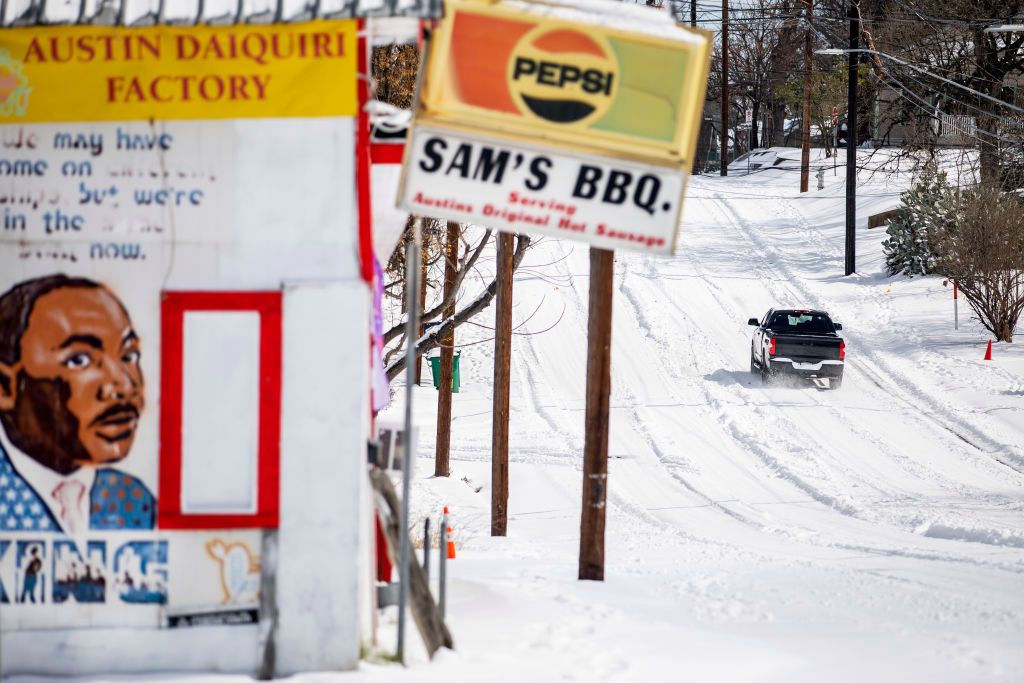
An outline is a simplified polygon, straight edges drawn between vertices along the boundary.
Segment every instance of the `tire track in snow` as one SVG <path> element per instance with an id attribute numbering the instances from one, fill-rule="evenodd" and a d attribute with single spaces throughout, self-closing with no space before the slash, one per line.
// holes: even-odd
<path id="1" fill-rule="evenodd" d="M 769 526 L 722 504 L 690 483 L 685 475 L 670 467 L 663 467 L 667 473 L 685 489 L 696 495 L 709 506 L 765 534 L 778 536 L 781 530 L 789 538 L 806 540 L 819 547 L 829 547 L 871 554 L 950 563 L 963 563 L 975 566 L 999 569 L 1016 573 L 1024 573 L 1024 563 L 1010 563 L 979 559 L 954 553 L 939 553 L 907 548 L 876 547 L 854 542 L 814 538 L 814 534 L 822 532 L 821 528 L 791 526 L 780 530 L 777 524 Z M 791 473 L 786 466 L 764 450 L 759 441 L 739 426 L 723 406 L 723 401 L 707 388 L 707 382 L 698 382 L 709 407 L 713 406 L 718 409 L 711 411 L 725 431 L 741 446 L 754 449 L 768 472 L 772 472 L 807 495 L 813 500 L 838 513 L 860 518 L 859 509 L 842 503 L 832 504 L 834 497 L 821 492 L 798 476 Z M 650 433 L 643 418 L 634 409 L 633 414 L 640 434 L 663 466 L 669 458 Z M 638 299 L 628 285 L 619 288 L 633 311 L 637 311 Z M 645 325 L 650 338 L 665 352 L 661 337 L 649 322 L 639 324 Z M 663 358 L 663 367 L 668 370 L 674 379 L 683 376 L 669 359 Z M 689 326 L 686 341 L 693 342 L 702 333 L 693 326 Z M 697 368 L 697 355 L 690 350 L 688 354 Z M 693 343 L 682 344 L 683 349 L 692 349 L 699 346 Z M 706 338 L 702 338 L 703 350 L 708 347 Z M 878 525 L 880 520 L 863 520 Z M 644 509 L 645 518 L 651 514 Z M 778 470 L 772 466 L 778 462 Z M 810 531 L 811 535 L 799 531 Z"/>
<path id="2" fill-rule="evenodd" d="M 709 407 L 714 408 L 709 414 L 735 441 L 755 454 L 768 471 L 782 478 L 817 502 L 847 515 L 856 516 L 859 510 L 847 502 L 818 489 L 793 471 L 761 444 L 761 439 L 738 425 L 730 410 L 731 405 L 711 389 L 707 381 L 697 381 L 693 383 Z M 642 328 L 647 330 L 647 335 L 659 348 L 663 366 L 670 371 L 674 381 L 685 381 L 685 374 L 678 370 L 673 359 L 677 354 L 662 341 L 663 336 L 654 333 L 650 322 L 644 319 L 639 300 L 628 281 L 624 279 L 620 282 L 619 289 Z M 700 348 L 706 351 L 713 346 L 720 360 L 723 355 L 718 346 L 704 336 L 693 326 L 685 312 L 669 296 L 669 300 L 683 316 L 677 321 L 681 326 L 685 321 L 685 343 L 681 345 L 694 367 L 702 374 L 707 374 L 710 370 L 706 363 L 702 368 L 701 358 L 692 349 Z M 784 442 L 787 453 L 807 453 L 807 448 L 783 433 L 773 443 Z M 660 460 L 665 461 L 665 453 L 657 446 L 644 424 L 647 440 Z M 669 473 L 688 488 L 696 492 L 685 478 L 672 472 Z M 738 513 L 715 503 L 717 507 L 735 517 Z M 740 516 L 746 523 L 761 526 L 744 516 Z M 701 494 L 708 502 L 714 502 L 711 497 Z M 643 421 L 638 414 L 637 419 Z"/>
<path id="3" fill-rule="evenodd" d="M 978 492 L 965 487 L 934 468 L 929 467 L 904 453 L 901 445 L 882 440 L 873 430 L 861 427 L 852 421 L 831 402 L 827 402 L 815 394 L 811 399 L 816 406 L 827 409 L 832 416 L 855 436 L 874 446 L 878 453 L 886 453 L 907 473 L 921 480 L 941 484 L 944 489 L 957 492 L 963 495 L 974 494 Z M 765 257 L 762 250 L 756 252 L 758 263 L 753 268 L 760 274 L 760 278 L 777 302 L 789 299 L 807 301 L 807 295 L 795 291 L 795 288 L 789 286 L 791 279 L 777 272 L 772 261 Z M 730 311 L 730 317 L 738 320 L 743 317 L 733 309 L 727 299 L 720 299 L 719 304 Z M 722 208 L 716 204 L 715 208 L 727 223 L 737 228 L 736 224 Z M 889 395 L 881 388 L 883 393 L 879 398 L 884 399 Z"/>
<path id="4" fill-rule="evenodd" d="M 951 378 L 963 384 L 976 384 L 978 366 L 962 357 L 939 353 L 926 347 L 922 338 L 915 328 L 907 326 L 900 326 L 899 337 L 915 342 L 922 364 L 928 366 L 934 374 Z M 778 207 L 778 215 L 788 217 L 798 224 L 819 252 L 829 253 L 841 261 L 842 251 L 813 228 L 797 206 L 788 199 L 772 197 L 770 201 Z M 886 313 L 885 322 L 898 325 L 899 316 L 893 307 L 890 298 L 881 292 L 879 288 L 867 286 L 865 294 L 861 295 L 858 303 L 868 302 L 876 309 L 883 309 Z M 1020 385 L 1019 377 L 1000 367 L 996 366 L 986 369 L 986 375 L 997 376 L 1004 380 L 1009 387 L 1016 387 Z M 971 376 L 967 377 L 953 373 L 954 367 L 968 372 Z M 987 388 L 998 389 L 990 381 Z M 750 186 L 752 190 L 756 191 L 756 186 Z"/>
<path id="5" fill-rule="evenodd" d="M 1024 455 L 1020 455 L 1020 448 L 1014 445 L 997 442 L 981 432 L 979 428 L 966 422 L 951 410 L 945 403 L 935 399 L 905 373 L 896 369 L 872 350 L 859 333 L 844 330 L 844 337 L 858 343 L 858 362 L 849 364 L 863 373 L 891 397 L 897 398 L 915 413 L 938 425 L 978 451 L 1019 473 L 1024 473 Z M 720 195 L 716 194 L 722 202 L 720 208 L 726 208 L 734 217 L 732 222 L 749 242 L 755 245 L 761 254 L 770 252 L 776 255 L 775 263 L 794 291 L 800 294 L 807 303 L 826 310 L 831 307 L 823 305 L 819 298 L 802 285 L 799 278 L 786 266 L 777 249 L 765 243 Z M 938 420 L 935 416 L 916 407 L 906 393 L 911 393 L 912 398 L 926 404 L 931 410 L 942 415 L 948 423 Z M 898 378 L 906 388 L 906 392 L 890 378 Z M 1000 457 L 999 452 L 1015 453 L 1009 458 Z"/>

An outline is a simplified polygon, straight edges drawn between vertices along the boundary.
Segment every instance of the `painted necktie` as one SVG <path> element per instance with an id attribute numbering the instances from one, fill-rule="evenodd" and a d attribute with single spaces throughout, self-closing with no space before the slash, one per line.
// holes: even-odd
<path id="1" fill-rule="evenodd" d="M 51 493 L 61 507 L 60 518 L 67 533 L 75 534 L 81 521 L 80 504 L 85 492 L 85 487 L 80 481 L 69 479 L 59 484 Z"/>

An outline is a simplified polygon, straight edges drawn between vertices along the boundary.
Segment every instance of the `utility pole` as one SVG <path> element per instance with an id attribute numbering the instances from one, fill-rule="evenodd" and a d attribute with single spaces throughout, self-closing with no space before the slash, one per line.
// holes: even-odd
<path id="1" fill-rule="evenodd" d="M 437 430 L 435 452 L 435 477 L 446 477 L 450 476 L 450 449 L 452 406 L 452 384 L 454 357 L 454 344 L 455 338 L 454 329 L 441 340 L 439 383 L 438 391 Z M 454 221 L 448 221 L 444 257 L 445 262 L 444 277 L 444 299 L 451 298 L 451 303 L 442 311 L 442 319 L 447 320 L 455 315 L 455 298 L 452 294 L 455 284 L 459 236 L 459 224 Z"/>
<path id="2" fill-rule="evenodd" d="M 590 247 L 590 273 L 584 461 L 583 466 L 583 498 L 579 566 L 579 580 L 604 580 L 605 527 L 608 460 L 611 341 L 614 251 Z"/>
<path id="3" fill-rule="evenodd" d="M 429 256 L 427 248 L 421 248 L 421 268 L 419 294 L 419 300 L 418 304 L 420 316 L 424 313 L 426 308 L 428 271 L 429 264 L 428 260 Z M 422 381 L 422 366 L 425 358 L 421 357 L 415 361 L 415 385 L 420 385 Z M 424 325 L 421 323 L 418 328 L 417 336 L 421 336 L 425 333 Z"/>
<path id="4" fill-rule="evenodd" d="M 812 71 L 813 49 L 812 40 L 813 0 L 804 0 L 807 25 L 805 37 L 804 96 L 802 118 L 802 140 L 800 186 L 800 192 L 807 192 L 809 188 L 810 127 L 810 115 L 812 84 Z"/>
<path id="5" fill-rule="evenodd" d="M 491 536 L 507 536 L 507 509 L 508 495 L 510 362 L 512 323 L 513 234 L 501 232 L 497 237 L 497 274 L 496 311 L 492 424 L 492 475 Z"/>
<path id="6" fill-rule="evenodd" d="M 847 157 L 846 198 L 845 263 L 845 275 L 851 275 L 856 270 L 856 188 L 857 166 L 857 87 L 859 52 L 859 7 L 852 0 L 849 7 L 849 32 L 848 74 Z"/>
<path id="7" fill-rule="evenodd" d="M 728 0 L 722 0 L 722 36 L 721 111 L 721 151 L 720 176 L 727 176 L 728 154 L 729 99 L 729 91 L 728 80 L 729 76 L 728 59 L 729 46 L 728 33 Z"/>
<path id="8" fill-rule="evenodd" d="M 692 28 L 696 29 L 697 25 L 697 9 L 696 0 L 690 0 L 690 24 Z M 695 151 L 694 158 L 692 164 L 691 171 L 694 175 L 698 174 L 700 169 L 699 162 L 700 155 L 699 153 L 700 143 Z M 701 130 L 708 125 L 704 122 L 704 118 L 702 114 Z M 703 129 L 701 131 L 701 139 L 703 139 Z"/>

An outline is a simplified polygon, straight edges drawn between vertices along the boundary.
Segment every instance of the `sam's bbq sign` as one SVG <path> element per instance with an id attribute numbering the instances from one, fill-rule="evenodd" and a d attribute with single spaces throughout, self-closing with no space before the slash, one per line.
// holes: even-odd
<path id="1" fill-rule="evenodd" d="M 502 230 L 542 234 L 584 241 L 603 248 L 620 248 L 657 253 L 672 253 L 685 181 L 679 170 L 606 158 L 525 147 L 482 136 L 465 134 L 421 125 L 415 131 L 406 162 L 406 174 L 400 193 L 400 206 L 412 213 L 486 225 Z"/>

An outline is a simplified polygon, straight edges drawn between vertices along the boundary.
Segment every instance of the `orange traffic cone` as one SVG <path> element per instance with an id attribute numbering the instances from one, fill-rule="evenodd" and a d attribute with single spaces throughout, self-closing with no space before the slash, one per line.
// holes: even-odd
<path id="1" fill-rule="evenodd" d="M 446 526 L 447 548 L 447 559 L 456 559 L 456 550 L 453 538 L 453 532 L 451 526 Z M 446 505 L 444 508 L 444 512 L 446 523 L 448 518 L 449 510 Z"/>
<path id="2" fill-rule="evenodd" d="M 992 342 L 991 338 L 988 342 L 987 349 L 984 358 L 987 362 L 992 360 Z"/>

